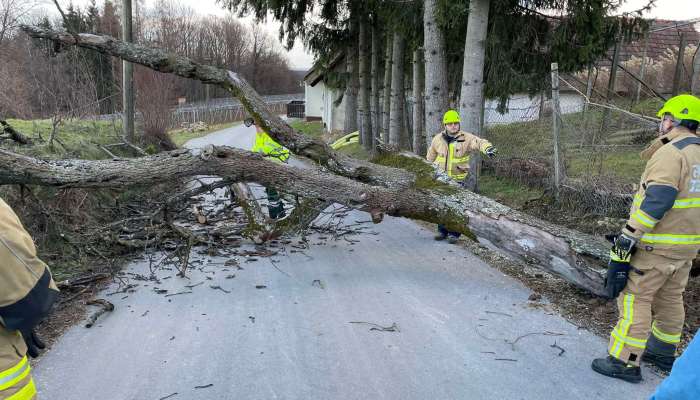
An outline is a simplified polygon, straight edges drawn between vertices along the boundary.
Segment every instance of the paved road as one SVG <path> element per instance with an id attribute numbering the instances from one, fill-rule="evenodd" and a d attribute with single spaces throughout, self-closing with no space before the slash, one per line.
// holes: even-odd
<path id="1" fill-rule="evenodd" d="M 273 257 L 246 262 L 246 257 L 193 255 L 200 268 L 192 271 L 189 279 L 177 278 L 174 271 L 157 270 L 162 283 L 140 282 L 134 293 L 108 296 L 117 309 L 91 330 L 78 326 L 71 328 L 37 365 L 35 373 L 42 399 L 158 400 L 174 393 L 172 399 L 646 399 L 660 379 L 646 369 L 644 383 L 636 385 L 610 380 L 589 370 L 590 359 L 605 354 L 606 341 L 565 321 L 546 307 L 533 307 L 527 300 L 530 293 L 521 283 L 498 272 L 461 247 L 432 241 L 432 232 L 406 219 L 388 218 L 382 223 L 368 228 L 375 232 L 336 241 L 317 234 L 309 236 L 309 248 L 301 252 L 290 245 Z M 250 131 L 242 126 L 208 137 L 212 142 L 235 144 L 250 143 Z M 200 281 L 205 283 L 191 289 L 192 293 L 168 297 L 153 290 L 155 286 L 175 294 Z M 147 261 L 131 263 L 126 272 L 148 274 Z M 365 214 L 353 213 L 344 218 L 347 224 L 368 219 Z M 231 258 L 238 259 L 243 270 L 223 264 Z M 396 331 L 371 330 L 395 325 Z M 218 285 L 231 293 L 209 288 Z M 566 352 L 550 347 L 555 343 Z"/>

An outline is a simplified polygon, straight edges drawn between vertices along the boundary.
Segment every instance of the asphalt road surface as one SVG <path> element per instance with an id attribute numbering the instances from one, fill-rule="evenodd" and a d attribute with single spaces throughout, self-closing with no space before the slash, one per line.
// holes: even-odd
<path id="1" fill-rule="evenodd" d="M 367 233 L 334 240 L 329 235 L 313 234 L 303 246 L 297 238 L 285 246 L 270 248 L 278 253 L 272 257 L 210 256 L 193 251 L 193 262 L 200 267 L 189 272 L 188 279 L 175 276 L 176 270 L 156 270 L 160 283 L 132 280 L 134 293 L 107 295 L 119 289 L 116 283 L 99 296 L 112 301 L 117 308 L 89 330 L 80 325 L 71 328 L 38 363 L 34 371 L 41 398 L 54 400 L 270 399 L 647 399 L 661 379 L 646 368 L 644 382 L 636 385 L 599 376 L 590 369 L 591 359 L 605 355 L 606 340 L 571 324 L 544 305 L 534 306 L 528 299 L 530 291 L 518 281 L 505 276 L 459 246 L 432 241 L 433 232 L 409 220 L 388 217 L 379 226 L 362 223 L 370 218 L 363 213 L 351 212 L 343 220 L 354 229 L 360 227 Z M 239 126 L 189 142 L 191 148 L 213 143 L 249 148 L 254 130 Z M 126 273 L 149 275 L 147 258 L 127 266 Z M 234 257 L 243 269 L 229 264 Z M 255 249 L 250 244 L 233 250 Z"/>

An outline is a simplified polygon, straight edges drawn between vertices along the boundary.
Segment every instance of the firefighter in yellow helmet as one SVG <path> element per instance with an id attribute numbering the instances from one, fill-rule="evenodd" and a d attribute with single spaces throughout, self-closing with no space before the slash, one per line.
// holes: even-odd
<path id="1" fill-rule="evenodd" d="M 278 162 L 287 163 L 290 156 L 290 151 L 272 139 L 260 126 L 256 124 L 252 118 L 247 118 L 244 122 L 246 126 L 255 125 L 256 131 L 255 141 L 250 151 L 260 153 L 273 161 Z M 286 214 L 283 203 L 279 194 L 275 188 L 271 187 L 265 187 L 268 201 L 268 213 L 270 218 L 274 220 L 284 218 Z"/>
<path id="2" fill-rule="evenodd" d="M 33 241 L 14 212 L 1 198 L 0 200 L 0 400 L 26 400 L 35 398 L 36 390 L 30 371 L 30 367 L 27 356 L 35 357 L 44 346 L 34 332 L 34 328 L 46 315 L 57 296 L 58 291 L 48 267 L 37 256 Z"/>
<path id="3" fill-rule="evenodd" d="M 692 263 L 700 248 L 700 138 L 697 131 L 700 118 L 700 99 L 689 95 L 682 95 L 669 99 L 657 115 L 661 118 L 660 135 L 641 155 L 647 162 L 638 191 L 635 195 L 629 218 L 621 233 L 611 238 L 613 242 L 606 280 L 606 289 L 610 298 L 617 298 L 619 319 L 611 334 L 608 351 L 609 357 L 594 360 L 591 368 L 602 374 L 632 382 L 641 382 L 640 360 L 649 362 L 664 370 L 671 371 L 684 324 L 683 293 L 687 284 Z"/>
<path id="4" fill-rule="evenodd" d="M 497 150 L 489 141 L 472 134 L 460 130 L 460 116 L 456 110 L 448 110 L 443 117 L 444 130 L 433 137 L 426 158 L 436 166 L 438 170 L 453 179 L 463 183 L 469 173 L 469 160 L 472 153 L 478 151 L 491 158 L 495 157 Z M 461 233 L 448 231 L 444 226 L 438 225 L 438 234 L 434 240 L 443 240 L 447 238 L 450 243 L 455 243 Z"/>

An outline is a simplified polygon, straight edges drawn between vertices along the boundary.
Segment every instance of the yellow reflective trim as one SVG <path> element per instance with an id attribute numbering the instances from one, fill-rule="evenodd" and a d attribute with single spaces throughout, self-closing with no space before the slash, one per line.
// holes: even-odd
<path id="1" fill-rule="evenodd" d="M 487 148 L 492 145 L 488 142 L 483 142 L 480 147 L 480 150 L 483 154 Z"/>
<path id="2" fill-rule="evenodd" d="M 700 208 L 700 198 L 686 198 L 688 199 L 675 200 L 673 208 L 679 209 L 696 208 Z"/>
<path id="3" fill-rule="evenodd" d="M 618 340 L 622 343 L 632 347 L 641 348 L 643 348 L 642 349 L 646 347 L 647 340 L 643 340 L 630 337 L 623 337 L 618 331 L 614 330 L 613 329 L 612 335 Z"/>
<path id="4" fill-rule="evenodd" d="M 630 261 L 631 257 L 631 255 L 629 255 L 624 259 L 620 258 L 611 248 L 609 256 L 611 260 L 611 261 L 627 263 Z"/>
<path id="5" fill-rule="evenodd" d="M 667 343 L 672 344 L 679 344 L 681 337 L 681 333 L 675 334 L 669 334 L 662 331 L 656 327 L 656 321 L 654 321 L 652 325 L 652 332 L 655 337 L 660 340 Z"/>
<path id="6" fill-rule="evenodd" d="M 641 239 L 642 242 L 649 243 L 667 244 L 686 245 L 695 245 L 700 244 L 700 235 L 691 235 L 669 234 L 644 234 Z"/>
<path id="7" fill-rule="evenodd" d="M 637 193 L 634 196 L 633 202 L 634 206 L 639 207 L 641 204 L 643 200 L 641 196 Z"/>
<path id="8" fill-rule="evenodd" d="M 30 400 L 34 398 L 37 392 L 33 379 L 30 379 L 29 383 L 26 385 L 19 391 L 10 397 L 6 398 L 6 400 Z"/>
<path id="9" fill-rule="evenodd" d="M 30 366 L 28 362 L 26 355 L 18 364 L 11 368 L 7 370 L 0 373 L 0 391 L 4 390 L 10 387 L 14 386 L 28 375 L 30 371 Z"/>
<path id="10" fill-rule="evenodd" d="M 618 323 L 611 335 L 614 339 L 614 346 L 611 348 L 609 353 L 614 357 L 619 358 L 625 343 L 627 343 L 620 338 L 625 338 L 633 322 L 634 314 L 634 310 L 633 308 L 635 295 L 627 293 L 623 300 L 623 318 Z"/>
<path id="11" fill-rule="evenodd" d="M 649 228 L 653 228 L 655 226 L 658 221 L 652 219 L 645 213 L 640 209 L 638 209 L 631 217 L 640 223 L 644 226 Z"/>

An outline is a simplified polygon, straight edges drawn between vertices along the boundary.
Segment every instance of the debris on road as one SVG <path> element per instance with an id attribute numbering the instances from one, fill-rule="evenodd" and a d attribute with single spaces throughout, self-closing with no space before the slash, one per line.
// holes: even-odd
<path id="1" fill-rule="evenodd" d="M 565 349 L 557 345 L 556 341 L 555 340 L 554 344 L 550 345 L 550 347 L 555 348 L 560 350 L 558 356 L 562 356 L 565 352 Z"/>
<path id="2" fill-rule="evenodd" d="M 95 323 L 99 317 L 107 312 L 113 311 L 115 307 L 112 303 L 106 300 L 102 299 L 96 299 L 85 303 L 88 305 L 97 305 L 102 307 L 91 315 L 88 319 L 85 325 L 86 328 L 91 328 Z"/>
<path id="3" fill-rule="evenodd" d="M 210 288 L 216 290 L 220 290 L 228 294 L 229 294 L 232 292 L 221 287 L 217 285 L 211 285 Z"/>
<path id="4" fill-rule="evenodd" d="M 171 394 L 164 397 L 162 397 L 159 399 L 157 400 L 165 400 L 174 396 L 178 394 L 178 392 L 175 392 Z"/>
<path id="5" fill-rule="evenodd" d="M 213 386 L 214 385 L 210 383 L 210 384 L 198 386 L 195 386 L 194 389 L 203 389 L 208 388 Z"/>
<path id="6" fill-rule="evenodd" d="M 321 280 L 320 280 L 317 279 L 312 282 L 312 286 L 313 286 L 317 287 L 321 289 L 325 289 L 325 286 Z"/>
<path id="7" fill-rule="evenodd" d="M 390 326 L 387 327 L 379 325 L 374 323 L 361 321 L 352 321 L 348 323 L 355 324 L 364 324 L 372 326 L 373 327 L 368 330 L 372 331 L 395 332 L 400 332 L 398 326 L 395 322 Z"/>

